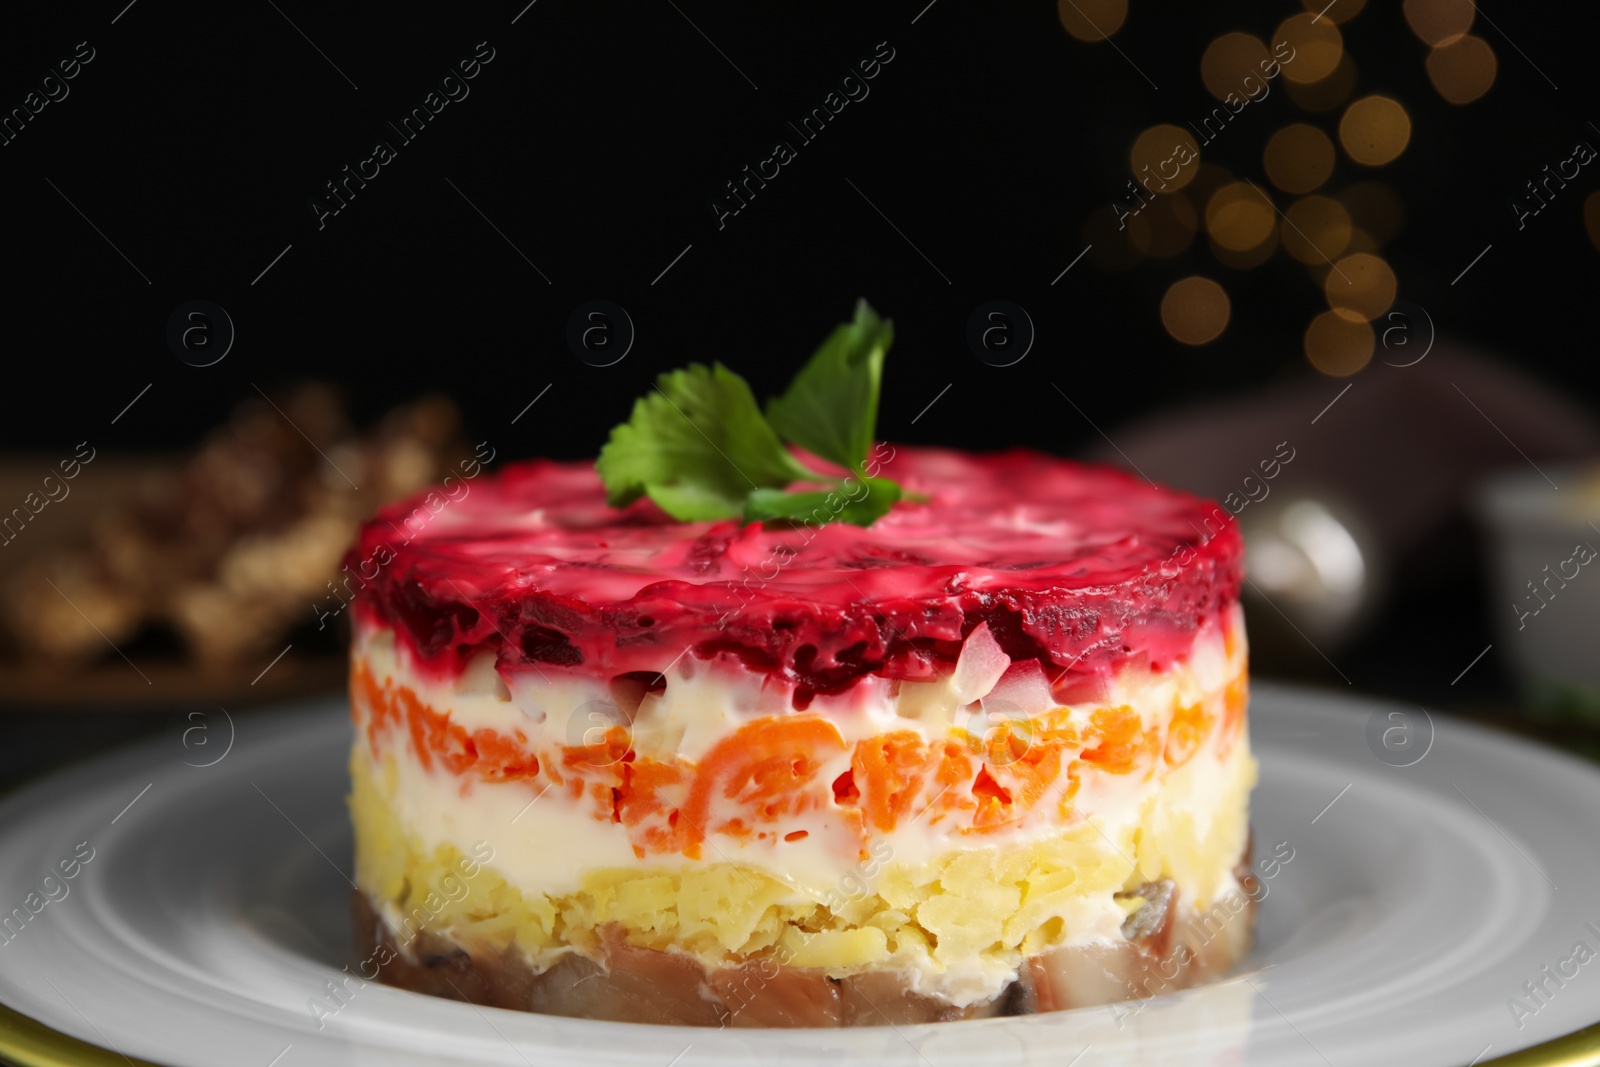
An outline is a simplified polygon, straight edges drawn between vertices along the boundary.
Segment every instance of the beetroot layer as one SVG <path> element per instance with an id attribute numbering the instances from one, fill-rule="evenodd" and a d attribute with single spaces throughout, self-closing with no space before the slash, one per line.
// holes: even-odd
<path id="1" fill-rule="evenodd" d="M 1067 692 L 1139 659 L 1159 667 L 1187 653 L 1196 629 L 1234 604 L 1241 580 L 1241 540 L 1229 514 L 1209 502 L 1154 487 L 1121 472 L 1021 451 L 986 456 L 901 447 L 880 471 L 929 500 L 903 503 L 869 529 L 842 524 L 784 526 L 674 522 L 646 499 L 620 510 L 609 507 L 590 463 L 530 462 L 442 491 L 388 508 L 366 525 L 346 567 L 358 617 L 394 626 L 424 668 L 446 675 L 483 648 L 497 650 L 501 669 L 579 670 L 605 678 L 662 671 L 689 648 L 700 658 L 731 656 L 793 688 L 802 707 L 812 693 L 838 692 L 865 674 L 928 680 L 955 660 L 965 635 L 985 622 L 1012 659 L 1039 659 Z"/>

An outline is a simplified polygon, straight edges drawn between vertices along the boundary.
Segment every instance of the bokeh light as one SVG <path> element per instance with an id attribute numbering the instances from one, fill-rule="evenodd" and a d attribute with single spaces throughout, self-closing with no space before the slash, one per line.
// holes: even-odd
<path id="1" fill-rule="evenodd" d="M 1324 293 L 1332 311 L 1351 321 L 1369 321 L 1381 315 L 1391 307 L 1396 296 L 1397 284 L 1394 272 L 1380 256 L 1367 252 L 1359 252 L 1339 258 L 1324 280 Z"/>
<path id="2" fill-rule="evenodd" d="M 1338 377 L 1351 375 L 1365 367 L 1372 357 L 1375 345 L 1374 331 L 1367 321 L 1351 321 L 1332 311 L 1327 311 L 1315 316 L 1304 334 L 1304 348 L 1307 359 L 1322 374 Z"/>
<path id="3" fill-rule="evenodd" d="M 1444 46 L 1466 34 L 1473 24 L 1477 8 L 1472 0 L 1404 0 L 1403 9 L 1406 20 L 1415 34 L 1425 43 L 1434 47 Z"/>
<path id="4" fill-rule="evenodd" d="M 1354 17 L 1364 8 L 1366 0 L 1335 0 L 1331 3 L 1326 0 L 1303 0 L 1303 6 L 1310 12 L 1317 13 L 1321 19 L 1330 19 L 1336 23 L 1343 23 Z"/>
<path id="5" fill-rule="evenodd" d="M 1339 124 L 1339 139 L 1346 152 L 1354 162 L 1370 166 L 1381 166 L 1397 158 L 1409 143 L 1412 122 L 1404 108 L 1391 98 L 1375 94 L 1356 100 L 1346 110 Z"/>
<path id="6" fill-rule="evenodd" d="M 1117 31 L 1124 24 L 1128 11 L 1127 0 L 1058 0 L 1058 16 L 1066 31 L 1077 39 L 1088 42 L 1098 42 L 1106 39 Z"/>
<path id="7" fill-rule="evenodd" d="M 1184 128 L 1168 124 L 1160 124 L 1145 130 L 1139 135 L 1130 151 L 1130 167 L 1135 181 L 1141 188 L 1157 194 L 1177 192 L 1191 182 L 1198 172 L 1199 148 L 1193 135 Z"/>
<path id="8" fill-rule="evenodd" d="M 1468 33 L 1447 44 L 1433 49 L 1426 60 L 1426 68 L 1430 80 L 1441 96 L 1450 103 L 1460 105 L 1471 103 L 1485 94 L 1493 84 L 1497 73 L 1497 58 L 1489 42 Z"/>
<path id="9" fill-rule="evenodd" d="M 1197 227 L 1197 212 L 1185 195 L 1162 196 L 1148 204 L 1132 223 L 1142 222 L 1144 225 L 1129 225 L 1129 240 L 1140 252 L 1153 258 L 1170 258 L 1183 252 L 1192 244 Z"/>
<path id="10" fill-rule="evenodd" d="M 1290 82 L 1308 84 L 1319 81 L 1335 71 L 1344 53 L 1342 35 L 1331 19 L 1318 19 L 1314 14 L 1304 13 L 1289 17 L 1280 24 L 1272 39 L 1275 50 L 1285 41 L 1293 48 L 1292 58 L 1282 63 L 1282 76 Z"/>
<path id="11" fill-rule="evenodd" d="M 1396 236 L 1403 221 L 1403 209 L 1399 196 L 1386 184 L 1376 181 L 1366 181 L 1353 184 L 1339 191 L 1335 196 L 1350 214 L 1353 225 L 1368 234 L 1379 244 L 1387 243 Z"/>
<path id="12" fill-rule="evenodd" d="M 1211 279 L 1197 275 L 1181 279 L 1170 286 L 1161 301 L 1160 314 L 1162 322 L 1168 333 L 1177 341 L 1192 346 L 1204 345 L 1216 339 L 1226 329 L 1231 313 L 1231 305 L 1226 292 L 1220 284 Z"/>
<path id="13" fill-rule="evenodd" d="M 1250 95 L 1246 90 L 1246 79 L 1254 79 L 1249 82 L 1257 95 L 1265 83 L 1263 68 L 1270 69 L 1272 60 L 1265 44 L 1255 36 L 1238 32 L 1218 36 L 1207 48 L 1201 60 L 1202 79 L 1208 91 L 1221 101 L 1231 94 L 1236 94 L 1242 99 Z"/>
<path id="14" fill-rule="evenodd" d="M 1288 208 L 1282 228 L 1283 245 L 1288 254 L 1303 263 L 1326 266 L 1347 249 L 1352 233 L 1352 222 L 1346 209 L 1339 201 L 1323 196 L 1310 196 L 1297 201 Z"/>
<path id="15" fill-rule="evenodd" d="M 1378 253 L 1381 248 L 1380 243 L 1367 231 L 1358 226 L 1352 230 L 1351 236 L 1346 248 L 1346 254 L 1369 253 Z"/>
<path id="16" fill-rule="evenodd" d="M 1206 207 L 1206 229 L 1217 246 L 1240 253 L 1255 248 L 1273 236 L 1276 220 L 1275 210 L 1269 198 L 1256 187 L 1246 182 L 1234 182 L 1220 188 L 1211 198 Z"/>
<path id="17" fill-rule="evenodd" d="M 1347 52 L 1332 73 L 1323 79 L 1310 83 L 1286 82 L 1286 89 L 1291 99 L 1302 109 L 1316 113 L 1331 111 L 1344 103 L 1354 90 L 1357 78 L 1357 67 Z"/>
<path id="18" fill-rule="evenodd" d="M 1277 250 L 1278 242 L 1277 229 L 1273 226 L 1266 240 L 1249 249 L 1241 251 L 1227 248 L 1218 244 L 1213 237 L 1210 243 L 1210 249 L 1214 258 L 1220 263 L 1231 268 L 1242 271 L 1254 269 L 1269 260 Z"/>
<path id="19" fill-rule="evenodd" d="M 1216 191 L 1235 180 L 1231 172 L 1224 167 L 1209 163 L 1202 163 L 1194 180 L 1184 193 L 1196 206 L 1207 205 Z"/>
<path id="20" fill-rule="evenodd" d="M 1267 176 L 1278 188 L 1293 194 L 1308 193 L 1320 187 L 1330 176 L 1335 160 L 1335 151 L 1331 140 L 1322 130 L 1308 124 L 1296 123 L 1277 131 L 1268 142 L 1263 157 Z"/>

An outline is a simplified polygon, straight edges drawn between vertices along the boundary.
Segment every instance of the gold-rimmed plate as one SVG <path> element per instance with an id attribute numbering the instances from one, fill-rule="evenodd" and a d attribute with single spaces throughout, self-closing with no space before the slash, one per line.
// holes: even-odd
<path id="1" fill-rule="evenodd" d="M 349 836 L 343 803 L 349 719 L 339 700 L 243 721 L 226 757 L 203 767 L 176 737 L 84 766 L 19 793 L 0 806 L 0 907 L 12 917 L 0 947 L 0 1002 L 17 1014 L 0 1018 L 0 1053 L 30 1066 L 144 1060 L 169 1067 L 472 1064 L 580 1063 L 621 1065 L 708 1064 L 1066 1064 L 1124 1063 L 1366 1065 L 1558 1064 L 1595 1063 L 1600 1034 L 1582 1029 L 1600 1018 L 1600 771 L 1535 745 L 1393 705 L 1258 685 L 1251 734 L 1263 767 L 1252 816 L 1260 851 L 1294 855 L 1277 869 L 1261 907 L 1258 949 L 1230 979 L 1119 1011 L 1103 1007 L 1034 1017 L 844 1031 L 710 1031 L 588 1022 L 484 1009 L 366 983 L 348 973 Z M 59 1045 L 60 1035 L 109 1050 L 110 1061 Z M 1408 731 L 1403 751 L 1384 744 L 1396 727 Z"/>

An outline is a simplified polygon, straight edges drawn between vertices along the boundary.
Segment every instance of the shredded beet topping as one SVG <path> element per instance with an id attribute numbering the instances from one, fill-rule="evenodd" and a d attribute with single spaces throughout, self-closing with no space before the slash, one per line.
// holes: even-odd
<path id="1" fill-rule="evenodd" d="M 501 670 L 574 670 L 609 679 L 632 672 L 662 672 L 687 650 L 700 657 L 730 657 L 792 688 L 800 707 L 815 693 L 839 692 L 864 675 L 931 680 L 955 662 L 965 636 L 983 622 L 1012 659 L 1039 659 L 1051 676 L 1089 682 L 1136 658 L 1165 664 L 1185 655 L 1197 626 L 1230 608 L 1241 584 L 1241 541 L 1229 513 L 1208 501 L 1153 487 L 1119 471 L 1022 451 L 985 455 L 901 447 L 883 472 L 929 500 L 903 503 L 869 529 L 837 523 L 790 526 L 674 522 L 646 499 L 620 510 L 608 507 L 591 464 L 532 461 L 466 483 L 453 501 L 438 493 L 388 507 L 366 524 L 350 556 L 350 570 L 368 581 L 354 602 L 363 619 L 391 624 L 427 668 L 448 675 L 479 650 L 496 649 Z"/>

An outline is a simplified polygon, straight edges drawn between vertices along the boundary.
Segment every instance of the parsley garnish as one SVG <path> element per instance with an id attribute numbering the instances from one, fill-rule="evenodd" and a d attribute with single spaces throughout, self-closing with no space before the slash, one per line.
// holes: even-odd
<path id="1" fill-rule="evenodd" d="M 801 369 L 782 396 L 770 400 L 763 415 L 746 380 L 719 363 L 709 367 L 699 364 L 660 375 L 653 392 L 637 400 L 628 421 L 614 427 L 596 462 L 610 504 L 621 507 L 646 495 L 676 520 L 693 521 L 738 517 L 746 521 L 822 519 L 869 526 L 903 496 L 898 483 L 867 475 L 864 466 L 873 443 L 884 358 L 893 340 L 892 323 L 879 317 L 865 301 L 859 301 L 853 321 L 838 326 Z M 791 443 L 852 472 L 841 479 L 809 469 L 789 452 Z M 787 487 L 796 481 L 830 487 L 790 492 Z"/>

